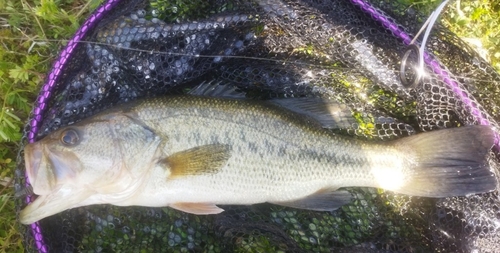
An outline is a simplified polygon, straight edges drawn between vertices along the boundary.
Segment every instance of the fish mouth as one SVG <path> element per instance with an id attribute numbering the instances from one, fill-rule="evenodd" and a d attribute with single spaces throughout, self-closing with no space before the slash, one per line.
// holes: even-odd
<path id="1" fill-rule="evenodd" d="M 25 207 L 20 213 L 20 222 L 23 224 L 31 224 L 41 219 L 58 213 L 68 209 L 80 206 L 92 193 L 85 188 L 79 188 L 72 184 L 77 171 L 81 168 L 80 160 L 75 155 L 70 152 L 60 151 L 44 146 L 38 142 L 29 144 L 26 146 L 24 151 L 27 179 L 33 188 L 33 193 L 39 196 L 36 199 Z"/>
<path id="2" fill-rule="evenodd" d="M 29 183 L 33 186 L 33 192 L 37 195 L 42 195 L 51 193 L 55 189 L 57 185 L 65 184 L 75 179 L 76 174 L 81 168 L 80 160 L 75 155 L 70 152 L 61 151 L 45 147 L 39 143 L 34 143 L 26 145 L 25 149 L 25 159 L 26 171 Z"/>
<path id="3" fill-rule="evenodd" d="M 26 225 L 31 224 L 49 216 L 53 215 L 71 208 L 77 207 L 82 205 L 81 203 L 87 199 L 88 197 L 92 195 L 92 192 L 85 189 L 78 189 L 66 187 L 58 187 L 49 194 L 37 197 L 33 202 L 29 204 L 20 212 L 19 217 L 21 223 Z"/>
<path id="4" fill-rule="evenodd" d="M 29 144 L 25 147 L 24 152 L 26 171 L 28 178 L 28 183 L 30 183 L 35 189 L 34 184 L 36 182 L 36 178 L 35 178 L 38 173 L 40 166 L 42 158 L 43 153 L 42 150 L 40 143 L 33 143 Z"/>

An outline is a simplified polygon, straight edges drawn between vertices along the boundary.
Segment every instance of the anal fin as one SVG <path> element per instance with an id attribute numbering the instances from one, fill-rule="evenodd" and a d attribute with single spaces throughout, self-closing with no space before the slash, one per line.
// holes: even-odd
<path id="1" fill-rule="evenodd" d="M 342 206 L 351 202 L 352 197 L 350 193 L 346 191 L 337 191 L 330 189 L 325 189 L 317 192 L 309 196 L 302 199 L 297 200 L 288 202 L 270 202 L 273 204 L 300 209 L 312 210 L 317 211 L 332 211 L 337 209 Z"/>
<path id="2" fill-rule="evenodd" d="M 168 205 L 172 208 L 188 213 L 199 215 L 217 214 L 223 212 L 224 210 L 218 207 L 214 204 L 204 203 L 176 203 Z"/>

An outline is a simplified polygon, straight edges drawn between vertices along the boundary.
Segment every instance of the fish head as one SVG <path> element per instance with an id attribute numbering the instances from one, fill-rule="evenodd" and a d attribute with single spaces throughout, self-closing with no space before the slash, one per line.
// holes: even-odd
<path id="1" fill-rule="evenodd" d="M 29 144 L 25 147 L 25 156 L 26 172 L 34 193 L 38 195 L 44 195 L 49 193 L 63 185 L 71 184 L 75 185 L 84 182 L 88 184 L 94 183 L 111 170 L 116 169 L 121 155 L 113 149 L 113 145 L 117 144 L 108 123 L 104 121 L 98 121 L 80 125 L 75 125 L 61 129 L 49 135 L 43 139 L 37 142 Z"/>
<path id="2" fill-rule="evenodd" d="M 151 158 L 156 152 L 159 143 L 158 139 L 151 130 L 145 128 L 129 117 L 125 115 L 115 113 L 108 115 L 101 116 L 57 130 L 41 140 L 27 145 L 24 152 L 27 177 L 33 189 L 34 194 L 38 195 L 37 199 L 26 208 L 21 214 L 21 222 L 25 223 L 35 221 L 55 213 L 71 208 L 89 204 L 112 203 L 109 199 L 99 196 L 119 196 L 124 197 L 123 191 L 129 191 L 139 182 L 140 172 L 137 168 L 142 164 L 146 163 L 148 154 Z M 92 203 L 88 199 L 93 199 Z"/>

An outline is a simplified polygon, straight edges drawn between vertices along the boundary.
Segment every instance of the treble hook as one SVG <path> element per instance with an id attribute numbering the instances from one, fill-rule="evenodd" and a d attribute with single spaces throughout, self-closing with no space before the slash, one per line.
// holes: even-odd
<path id="1" fill-rule="evenodd" d="M 421 81 L 424 74 L 424 50 L 427 40 L 432 29 L 437 19 L 449 0 L 444 0 L 438 7 L 435 11 L 433 11 L 429 17 L 423 25 L 419 31 L 410 43 L 407 50 L 403 56 L 401 60 L 400 72 L 399 72 L 402 85 L 406 88 L 414 88 Z M 408 59 L 412 53 L 418 54 L 418 58 L 417 62 L 418 66 L 415 70 L 415 74 L 410 74 L 406 73 Z M 420 47 L 417 45 L 415 43 L 417 39 L 424 30 L 425 28 L 425 33 Z"/>

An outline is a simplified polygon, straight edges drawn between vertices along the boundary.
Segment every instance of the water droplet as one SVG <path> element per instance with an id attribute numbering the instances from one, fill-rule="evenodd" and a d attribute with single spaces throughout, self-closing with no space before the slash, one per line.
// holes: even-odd
<path id="1" fill-rule="evenodd" d="M 181 239 L 182 238 L 178 235 L 175 235 L 174 241 L 177 243 L 180 243 Z"/>
<path id="2" fill-rule="evenodd" d="M 241 48 L 243 45 L 244 44 L 243 41 L 239 40 L 240 41 L 236 41 L 235 46 L 237 48 Z"/>
<path id="3" fill-rule="evenodd" d="M 255 37 L 254 33 L 249 33 L 245 36 L 245 40 L 248 40 L 246 41 L 251 40 L 254 38 L 254 35 Z"/>
<path id="4" fill-rule="evenodd" d="M 101 60 L 99 59 L 95 59 L 93 62 L 93 66 L 97 68 L 101 66 Z"/>
<path id="5" fill-rule="evenodd" d="M 124 226 L 123 228 L 122 226 L 122 232 L 126 234 L 130 233 L 130 228 L 128 226 Z"/>
<path id="6" fill-rule="evenodd" d="M 182 220 L 179 219 L 175 221 L 175 226 L 177 227 L 181 227 L 182 225 Z"/>
<path id="7" fill-rule="evenodd" d="M 314 237 L 310 237 L 309 240 L 310 243 L 315 244 L 317 243 L 316 239 Z"/>
<path id="8" fill-rule="evenodd" d="M 138 10 L 137 13 L 138 17 L 145 17 L 146 13 L 146 11 L 142 9 L 140 10 Z"/>
<path id="9" fill-rule="evenodd" d="M 310 224 L 309 225 L 309 229 L 314 231 L 315 229 L 316 231 L 316 225 L 312 223 Z"/>

